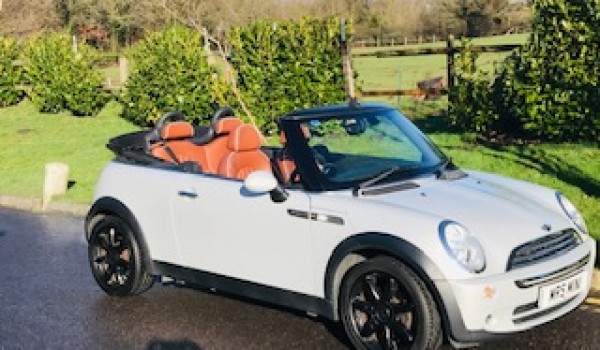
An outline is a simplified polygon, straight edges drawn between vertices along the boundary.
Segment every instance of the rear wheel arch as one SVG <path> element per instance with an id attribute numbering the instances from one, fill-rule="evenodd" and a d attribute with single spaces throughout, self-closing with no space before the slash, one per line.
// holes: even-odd
<path id="1" fill-rule="evenodd" d="M 432 261 L 418 248 L 412 244 L 398 237 L 383 233 L 373 232 L 367 232 L 348 237 L 335 248 L 328 262 L 325 277 L 325 298 L 331 304 L 333 319 L 339 321 L 339 289 L 342 279 L 351 267 L 364 260 L 378 256 L 388 256 L 396 259 L 406 265 L 421 278 L 434 298 L 442 317 L 445 332 L 449 330 L 449 322 L 444 303 L 433 280 L 444 280 L 442 273 Z"/>
<path id="2" fill-rule="evenodd" d="M 146 270 L 151 273 L 154 273 L 154 265 L 142 230 L 137 220 L 129 208 L 119 200 L 111 197 L 102 197 L 95 202 L 87 214 L 85 221 L 85 238 L 89 241 L 92 230 L 95 224 L 108 215 L 117 216 L 127 224 L 131 229 L 140 247 L 143 260 Z"/>

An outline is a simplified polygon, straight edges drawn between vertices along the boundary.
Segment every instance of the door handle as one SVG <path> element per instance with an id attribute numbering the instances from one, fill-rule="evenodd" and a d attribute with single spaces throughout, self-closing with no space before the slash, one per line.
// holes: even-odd
<path id="1" fill-rule="evenodd" d="M 191 190 L 182 190 L 178 192 L 178 195 L 181 197 L 187 198 L 194 199 L 198 197 L 198 195 L 195 191 Z"/>

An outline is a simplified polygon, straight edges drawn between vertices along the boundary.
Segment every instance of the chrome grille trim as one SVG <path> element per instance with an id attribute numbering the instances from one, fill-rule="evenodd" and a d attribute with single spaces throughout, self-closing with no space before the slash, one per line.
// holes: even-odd
<path id="1" fill-rule="evenodd" d="M 584 267 L 586 266 L 590 259 L 590 253 L 588 255 L 572 264 L 552 272 L 532 277 L 525 279 L 515 281 L 516 285 L 520 288 L 527 288 L 556 281 L 565 279 L 575 275 L 580 272 L 582 272 Z"/>
<path id="2" fill-rule="evenodd" d="M 554 233 L 526 243 L 514 249 L 511 254 L 507 264 L 507 271 L 531 265 L 551 259 L 564 254 L 578 246 L 582 241 L 578 233 L 573 229 L 568 229 Z"/>

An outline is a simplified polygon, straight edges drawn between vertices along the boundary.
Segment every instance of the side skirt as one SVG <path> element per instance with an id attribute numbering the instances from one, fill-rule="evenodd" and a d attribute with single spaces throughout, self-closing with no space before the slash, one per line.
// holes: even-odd
<path id="1" fill-rule="evenodd" d="M 325 317 L 329 319 L 333 319 L 333 308 L 329 302 L 320 298 L 273 287 L 267 286 L 246 281 L 180 266 L 164 262 L 154 261 L 154 274 L 168 276 L 180 280 L 186 281 L 204 288 L 214 289 L 221 292 L 267 303 L 303 311 Z"/>

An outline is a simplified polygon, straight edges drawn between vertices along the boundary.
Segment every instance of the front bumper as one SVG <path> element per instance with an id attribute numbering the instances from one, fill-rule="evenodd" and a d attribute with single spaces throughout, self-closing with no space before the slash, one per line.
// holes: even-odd
<path id="1" fill-rule="evenodd" d="M 590 287 L 596 251 L 594 239 L 587 239 L 581 245 L 561 257 L 537 264 L 493 276 L 463 280 L 449 280 L 437 285 L 448 316 L 451 340 L 460 343 L 474 343 L 492 339 L 512 333 L 526 330 L 558 318 L 578 307 L 586 298 Z M 541 289 L 570 279 L 578 275 L 582 275 L 579 292 L 571 295 L 559 302 L 545 306 L 541 299 Z"/>

